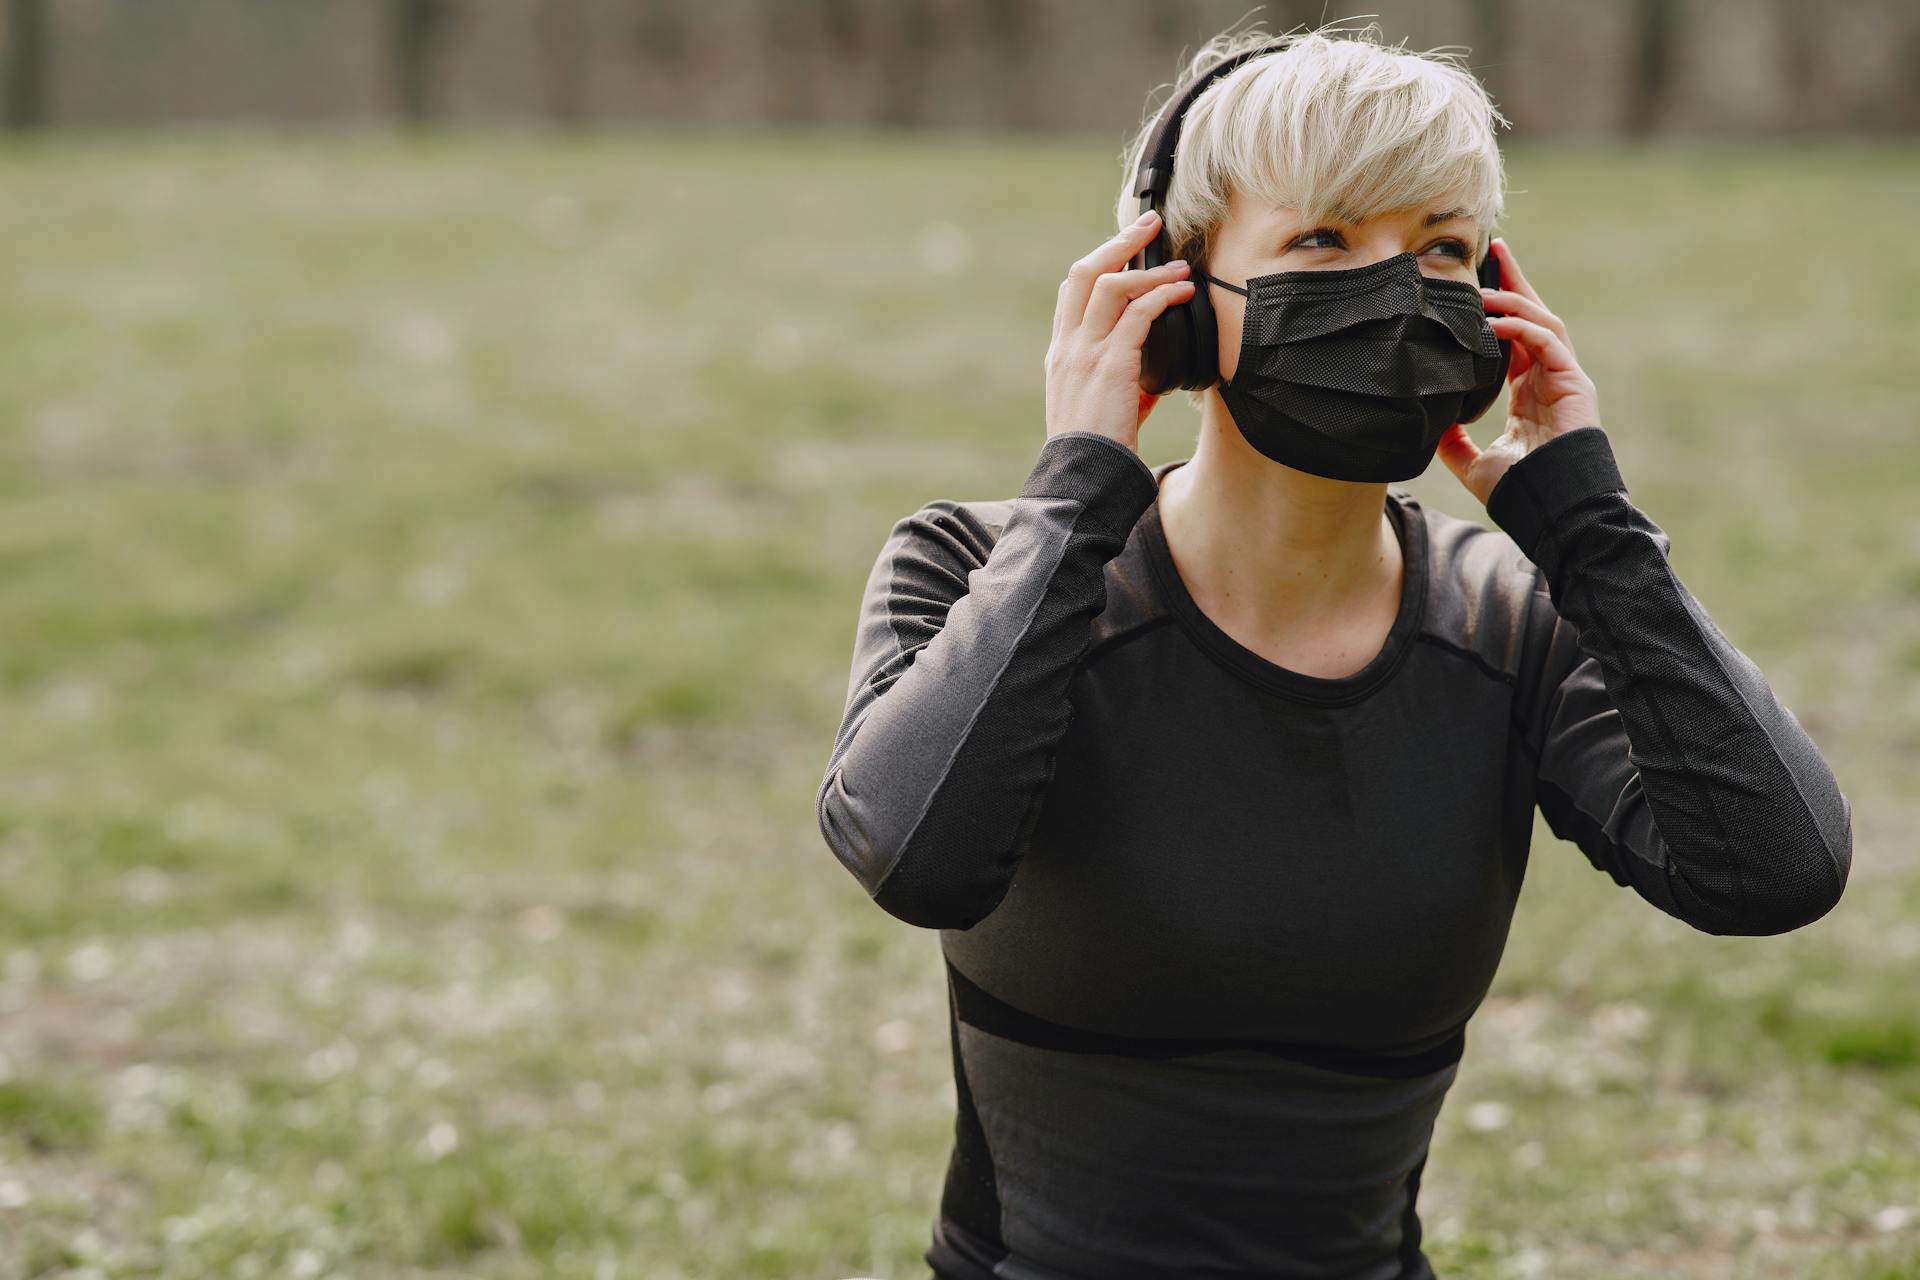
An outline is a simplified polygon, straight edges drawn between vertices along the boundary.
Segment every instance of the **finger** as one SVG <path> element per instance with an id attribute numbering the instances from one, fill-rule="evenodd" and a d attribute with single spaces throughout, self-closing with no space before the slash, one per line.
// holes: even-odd
<path id="1" fill-rule="evenodd" d="M 1497 312 L 1517 315 L 1545 326 L 1569 342 L 1564 321 L 1536 300 L 1516 291 L 1481 287 L 1482 299 L 1490 319 Z"/>
<path id="2" fill-rule="evenodd" d="M 1139 220 L 1072 264 L 1058 292 L 1054 331 L 1056 335 L 1079 325 L 1084 314 L 1093 285 L 1100 275 L 1120 269 L 1159 232 L 1160 222 L 1158 212 L 1150 211 Z"/>
<path id="3" fill-rule="evenodd" d="M 1440 438 L 1436 451 L 1450 471 L 1463 483 L 1467 483 L 1469 470 L 1480 455 L 1481 451 L 1468 435 L 1465 426 L 1455 422 Z"/>
<path id="4" fill-rule="evenodd" d="M 1542 301 L 1521 270 L 1511 248 L 1503 238 L 1496 238 L 1490 243 L 1498 248 L 1502 264 L 1502 288 L 1518 291 L 1536 301 Z"/>
<path id="5" fill-rule="evenodd" d="M 1495 316 L 1488 319 L 1497 336 L 1512 339 L 1526 350 L 1532 362 L 1541 364 L 1548 372 L 1580 370 L 1570 348 L 1560 337 L 1544 326 L 1515 316 Z"/>
<path id="6" fill-rule="evenodd" d="M 1531 366 L 1532 361 L 1524 345 L 1509 342 L 1510 355 L 1506 379 L 1509 385 L 1526 373 Z M 1498 335 L 1504 337 L 1508 335 Z"/>
<path id="7" fill-rule="evenodd" d="M 1159 395 L 1142 390 L 1139 394 L 1136 429 L 1142 426 L 1158 403 Z"/>
<path id="8" fill-rule="evenodd" d="M 1109 333 L 1130 301 L 1162 283 L 1188 278 L 1189 267 L 1183 260 L 1150 269 L 1109 272 L 1095 280 L 1087 310 L 1080 323 L 1086 337 L 1098 339 Z"/>
<path id="9" fill-rule="evenodd" d="M 1176 280 L 1159 285 L 1129 302 L 1105 342 L 1110 346 L 1118 345 L 1137 351 L 1143 344 L 1152 321 L 1170 305 L 1183 301 L 1191 296 L 1194 285 L 1191 280 Z"/>

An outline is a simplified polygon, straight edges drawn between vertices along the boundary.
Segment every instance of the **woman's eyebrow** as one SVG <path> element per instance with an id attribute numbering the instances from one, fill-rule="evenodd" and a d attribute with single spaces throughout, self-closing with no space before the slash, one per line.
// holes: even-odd
<path id="1" fill-rule="evenodd" d="M 1463 208 L 1454 208 L 1440 211 L 1430 212 L 1425 216 L 1423 226 L 1431 226 L 1460 218 L 1464 218 L 1470 216 L 1470 210 Z"/>

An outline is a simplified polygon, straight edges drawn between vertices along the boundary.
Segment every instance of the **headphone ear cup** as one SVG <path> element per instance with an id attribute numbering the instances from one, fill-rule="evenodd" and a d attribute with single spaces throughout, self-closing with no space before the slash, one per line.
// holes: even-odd
<path id="1" fill-rule="evenodd" d="M 1143 388 L 1156 396 L 1172 389 L 1178 365 L 1179 323 L 1174 307 L 1168 307 L 1152 320 L 1141 348 Z M 1156 235 L 1127 263 L 1130 270 L 1150 270 L 1170 260 L 1170 244 L 1163 225 Z"/>
<path id="2" fill-rule="evenodd" d="M 1155 321 L 1149 336 L 1156 330 L 1162 331 L 1156 369 L 1160 371 L 1159 386 L 1162 392 L 1178 389 L 1201 389 L 1212 385 L 1217 379 L 1217 325 L 1204 280 L 1193 279 L 1194 289 L 1186 300 L 1169 304 Z"/>
<path id="3" fill-rule="evenodd" d="M 1192 272 L 1194 289 L 1188 300 L 1177 307 L 1185 316 L 1189 339 L 1189 354 L 1180 386 L 1189 389 L 1203 389 L 1214 385 L 1219 379 L 1218 356 L 1218 326 L 1206 280 L 1198 278 L 1200 272 Z"/>
<path id="4" fill-rule="evenodd" d="M 1217 326 L 1204 280 L 1194 279 L 1196 273 L 1190 267 L 1189 278 L 1195 287 L 1187 299 L 1167 305 L 1152 322 L 1142 346 L 1142 378 L 1144 386 L 1157 395 L 1177 389 L 1205 388 L 1217 380 Z M 1128 265 L 1134 268 L 1149 269 L 1172 260 L 1171 246 L 1163 229 Z"/>
<path id="5" fill-rule="evenodd" d="M 1176 318 L 1169 307 L 1153 319 L 1141 348 L 1142 368 L 1141 387 L 1152 394 L 1158 395 L 1174 388 L 1170 378 L 1172 360 L 1170 355 Z"/>
<path id="6" fill-rule="evenodd" d="M 1501 355 L 1502 377 L 1490 393 L 1464 404 L 1459 421 L 1463 424 L 1475 421 L 1482 416 L 1497 398 L 1506 381 L 1505 375 L 1511 368 L 1511 339 L 1498 337 L 1497 342 Z M 1497 290 L 1502 287 L 1502 270 L 1498 259 L 1490 250 L 1478 266 L 1479 285 Z M 1488 316 L 1503 314 L 1495 311 L 1487 311 Z"/>

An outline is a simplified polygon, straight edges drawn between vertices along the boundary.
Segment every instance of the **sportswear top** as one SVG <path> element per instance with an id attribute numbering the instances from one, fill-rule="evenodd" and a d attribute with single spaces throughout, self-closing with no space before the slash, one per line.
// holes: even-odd
<path id="1" fill-rule="evenodd" d="M 1242 646 L 1198 608 L 1175 569 L 1155 504 L 1161 478 L 1186 460 L 1150 466 L 1127 446 L 1087 430 L 1052 435 L 1012 499 L 932 502 L 893 524 L 860 601 L 846 709 L 816 799 L 826 844 L 882 909 L 941 934 L 957 1099 L 953 1148 L 926 1262 L 953 1280 L 1129 1280 L 1152 1277 L 1426 1280 L 1416 1199 L 1436 1115 L 1457 1070 L 1467 1023 L 1494 979 L 1527 863 L 1534 811 L 1616 883 L 1706 934 L 1777 934 L 1817 920 L 1839 900 L 1851 864 L 1851 806 L 1818 749 L 1750 660 L 1730 643 L 1672 571 L 1669 536 L 1631 502 L 1602 427 L 1558 434 L 1510 466 L 1486 503 L 1496 529 L 1430 509 L 1392 485 L 1384 508 L 1404 553 L 1403 597 L 1383 649 L 1359 671 L 1333 679 L 1293 672 Z"/>

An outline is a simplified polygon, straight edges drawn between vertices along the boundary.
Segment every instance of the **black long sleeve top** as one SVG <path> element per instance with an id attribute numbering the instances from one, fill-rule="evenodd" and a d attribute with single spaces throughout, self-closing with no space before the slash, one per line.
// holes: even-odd
<path id="1" fill-rule="evenodd" d="M 1825 759 L 1752 662 L 1728 641 L 1672 570 L 1669 536 L 1631 502 L 1604 430 L 1592 425 L 1560 434 L 1510 466 L 1486 504 L 1497 530 L 1429 509 L 1395 485 L 1385 503 L 1406 564 L 1400 608 L 1381 653 L 1352 675 L 1322 679 L 1285 669 L 1239 644 L 1197 608 L 1173 564 L 1154 502 L 1165 473 L 1112 439 L 1076 430 L 1048 438 L 1019 493 L 1007 500 L 931 501 L 895 524 L 874 563 L 860 606 L 846 707 L 816 799 L 825 842 L 878 905 L 903 921 L 941 931 L 959 1112 L 928 1261 L 939 1276 L 977 1280 L 1182 1276 L 1425 1280 L 1416 1197 L 1435 1117 L 1457 1069 L 1466 1025 L 1496 973 L 1526 866 L 1535 811 L 1619 885 L 1707 934 L 1776 934 L 1809 924 L 1837 903 L 1851 864 L 1851 809 Z"/>

